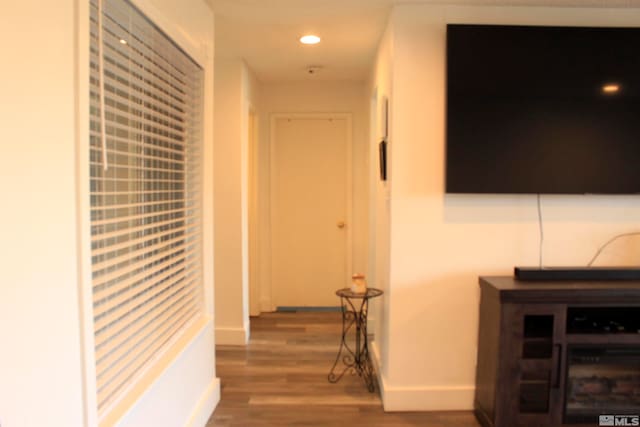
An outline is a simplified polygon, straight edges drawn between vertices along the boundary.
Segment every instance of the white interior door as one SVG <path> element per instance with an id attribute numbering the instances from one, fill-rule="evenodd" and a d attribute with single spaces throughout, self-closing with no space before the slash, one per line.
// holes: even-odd
<path id="1" fill-rule="evenodd" d="M 272 180 L 272 290 L 274 307 L 287 307 L 338 306 L 339 302 L 334 292 L 348 283 L 350 259 L 350 135 L 350 122 L 348 116 L 335 117 L 278 117 L 273 120 Z"/>

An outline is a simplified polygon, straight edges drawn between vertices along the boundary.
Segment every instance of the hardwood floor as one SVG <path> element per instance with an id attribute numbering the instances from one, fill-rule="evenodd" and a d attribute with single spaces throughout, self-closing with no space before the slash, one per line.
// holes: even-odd
<path id="1" fill-rule="evenodd" d="M 480 427 L 471 412 L 384 413 L 377 387 L 375 393 L 368 392 L 361 378 L 347 374 L 336 384 L 328 383 L 327 375 L 335 359 L 339 344 L 341 329 L 341 313 L 300 312 L 296 313 L 267 313 L 251 320 L 251 339 L 248 346 L 217 346 L 217 374 L 221 379 L 221 400 L 216 410 L 207 423 L 207 427 L 222 426 L 373 426 Z"/>

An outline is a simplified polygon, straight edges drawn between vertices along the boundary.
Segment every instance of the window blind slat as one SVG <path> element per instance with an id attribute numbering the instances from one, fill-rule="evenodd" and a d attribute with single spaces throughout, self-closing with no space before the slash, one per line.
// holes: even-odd
<path id="1" fill-rule="evenodd" d="M 130 300 L 125 303 L 118 306 L 96 319 L 95 324 L 96 336 L 101 337 L 99 344 L 96 339 L 97 346 L 101 344 L 110 337 L 119 333 L 128 326 L 122 320 L 123 317 L 137 311 L 137 305 L 145 305 L 145 310 L 148 310 L 154 306 L 146 303 L 162 293 L 167 291 L 168 287 L 158 286 L 153 289 L 129 296 Z M 190 284 L 195 283 L 194 275 L 198 272 L 194 263 L 190 269 L 175 277 L 172 286 L 177 287 Z M 112 324 L 118 329 L 111 329 Z M 101 331 L 108 327 L 109 331 Z"/>
<path id="2" fill-rule="evenodd" d="M 158 330 L 151 325 L 159 318 L 165 317 L 165 319 L 170 318 L 172 314 L 184 308 L 185 300 L 189 302 L 189 296 L 187 295 L 172 301 L 173 303 L 155 313 L 154 317 L 145 320 L 146 323 L 142 322 L 134 323 L 135 327 L 128 330 L 126 334 L 121 334 L 114 337 L 100 348 L 96 351 L 97 371 L 103 373 L 109 366 L 108 360 L 118 359 L 129 352 L 127 348 L 124 344 L 128 341 L 134 340 L 138 343 L 143 345 L 147 341 L 149 336 L 153 336 L 153 332 Z M 111 359 L 107 356 L 112 356 Z"/>
<path id="3" fill-rule="evenodd" d="M 120 79 L 115 73 L 109 72 L 106 77 L 105 81 L 108 82 L 109 92 L 113 97 L 114 93 L 122 102 L 134 104 L 143 111 L 158 115 L 165 118 L 176 122 L 184 126 L 189 123 L 186 119 L 187 115 L 191 112 L 191 108 L 182 102 L 168 100 L 165 93 L 157 88 L 152 82 L 147 82 L 143 80 L 137 80 L 131 83 L 127 84 Z M 97 67 L 94 67 L 90 75 L 90 79 L 99 80 L 99 75 Z M 98 98 L 97 94 L 91 97 L 91 101 L 95 102 Z M 93 106 L 99 108 L 99 104 Z M 190 100 L 185 97 L 185 101 Z"/>
<path id="4" fill-rule="evenodd" d="M 131 80 L 146 79 L 154 84 L 157 90 L 173 98 L 178 99 L 185 97 L 189 83 L 189 79 L 181 79 L 169 68 L 157 67 L 158 53 L 139 44 L 135 38 L 129 38 L 129 34 L 122 32 L 118 36 L 114 31 L 118 31 L 107 19 L 103 28 L 104 54 L 112 66 L 126 65 L 127 75 L 131 75 Z M 119 40 L 127 40 L 125 45 Z M 97 33 L 91 37 L 97 37 Z"/>
<path id="5" fill-rule="evenodd" d="M 184 129 L 175 129 L 162 122 L 153 120 L 150 118 L 126 113 L 108 104 L 113 102 L 113 98 L 107 97 L 107 104 L 105 108 L 105 112 L 108 120 L 107 130 L 111 133 L 110 126 L 117 125 L 123 126 L 130 130 L 136 131 L 142 128 L 148 134 L 152 136 L 160 135 L 169 139 L 173 145 L 183 145 L 182 134 Z"/>
<path id="6" fill-rule="evenodd" d="M 185 116 L 190 113 L 190 109 L 186 103 L 190 100 L 188 95 L 160 85 L 163 83 L 159 78 L 146 76 L 146 78 L 139 75 L 135 68 L 135 64 L 126 62 L 118 62 L 118 59 L 113 57 L 107 57 L 105 67 L 105 83 L 108 83 L 109 88 L 108 93 L 113 96 L 119 92 L 125 97 L 131 97 L 144 99 L 151 106 L 157 110 L 166 112 L 168 116 L 175 116 L 184 120 Z M 100 77 L 96 73 L 100 70 L 92 63 L 93 73 L 89 75 L 91 79 L 96 79 Z M 132 74 L 130 79 L 123 78 L 123 75 Z M 95 100 L 95 95 L 90 98 Z M 97 57 L 91 60 L 96 61 Z"/>
<path id="7" fill-rule="evenodd" d="M 141 305 L 134 307 L 128 307 L 129 310 L 115 320 L 124 320 L 135 325 L 137 329 L 127 328 L 127 325 L 117 324 L 120 329 L 110 328 L 102 333 L 98 333 L 99 340 L 96 341 L 96 347 L 98 351 L 96 355 L 100 363 L 104 364 L 103 360 L 105 356 L 112 353 L 117 354 L 114 349 L 121 350 L 125 350 L 118 339 L 126 340 L 130 339 L 130 335 L 135 334 L 145 329 L 146 322 L 153 318 L 159 313 L 168 308 L 181 298 L 190 295 L 188 283 L 183 281 L 176 281 L 169 287 L 162 287 L 155 288 L 154 296 L 138 301 Z M 98 375 L 102 374 L 98 371 Z"/>
<path id="8" fill-rule="evenodd" d="M 191 308 L 191 304 L 192 300 L 188 297 L 183 297 L 183 299 L 176 301 L 176 304 L 170 305 L 169 308 L 157 315 L 152 321 L 156 321 L 160 318 L 165 321 L 163 327 L 159 329 L 145 328 L 141 328 L 134 333 L 126 336 L 126 338 L 137 338 L 136 334 L 144 336 L 136 341 L 144 348 L 144 345 L 154 341 L 158 336 L 162 336 L 162 332 L 171 327 L 171 323 L 167 321 L 177 313 L 183 312 Z M 105 357 L 113 354 L 115 359 L 127 354 L 126 347 L 123 346 L 124 340 L 123 341 L 110 343 L 99 353 L 103 353 L 98 358 L 97 371 L 103 373 L 102 378 L 98 378 L 103 384 L 110 379 L 105 377 L 104 372 L 110 367 L 108 364 L 100 362 L 103 360 L 108 361 L 109 359 Z"/>
<path id="9" fill-rule="evenodd" d="M 108 244 L 104 244 L 103 246 L 97 247 L 92 250 L 92 256 L 94 258 L 115 252 L 121 251 L 139 246 L 152 246 L 156 242 L 161 242 L 163 238 L 182 230 L 178 229 L 168 229 L 170 230 L 165 230 L 161 233 L 144 235 L 118 243 Z"/>
<path id="10" fill-rule="evenodd" d="M 98 414 L 102 419 L 114 403 L 123 398 L 141 372 L 155 360 L 164 347 L 203 308 L 202 269 L 201 169 L 203 102 L 203 72 L 182 50 L 126 0 L 101 0 L 90 0 L 90 60 L 88 65 L 90 81 L 90 120 L 88 162 L 90 174 L 92 283 Z"/>
<path id="11" fill-rule="evenodd" d="M 109 165 L 110 171 L 103 171 L 101 161 L 90 161 L 91 183 L 95 185 L 92 189 L 96 192 L 100 192 L 100 188 L 105 187 L 109 182 L 128 181 L 132 184 L 136 184 L 135 189 L 157 191 L 162 189 L 157 186 L 151 186 L 148 182 L 149 178 L 161 177 L 163 181 L 178 181 L 184 183 L 185 178 L 190 178 L 192 174 L 185 168 L 185 164 L 180 160 L 174 162 L 170 159 L 162 158 L 153 158 L 150 156 L 131 156 L 127 157 L 125 153 L 117 152 L 107 149 L 108 157 L 110 161 Z M 143 183 L 147 183 L 146 187 L 142 186 Z"/>
<path id="12" fill-rule="evenodd" d="M 178 213 L 184 212 L 184 207 L 182 208 L 174 209 L 162 211 L 125 216 L 93 221 L 91 226 L 99 226 L 112 225 L 118 223 L 127 222 L 131 224 L 135 223 L 139 223 L 144 220 L 150 218 L 156 217 L 160 215 L 170 215 Z"/>
<path id="13" fill-rule="evenodd" d="M 109 149 L 113 151 L 113 145 L 122 144 L 126 144 L 129 149 L 137 147 L 143 147 L 148 150 L 158 151 L 162 151 L 173 154 L 184 154 L 184 146 L 179 145 L 176 149 L 168 145 L 176 146 L 176 140 L 171 140 L 162 135 L 152 134 L 140 129 L 130 129 L 125 126 L 117 124 L 111 124 L 110 129 L 113 132 L 108 135 L 109 142 L 111 143 Z M 91 147 L 94 151 L 101 150 L 100 143 L 100 133 L 95 129 L 90 131 L 91 141 L 92 139 Z M 124 137 L 122 137 L 116 132 L 120 132 Z M 160 141 L 165 145 L 159 145 Z"/>
<path id="14" fill-rule="evenodd" d="M 165 204 L 172 204 L 182 202 L 182 199 L 170 199 L 166 200 L 157 201 L 149 202 L 145 202 L 125 204 L 111 205 L 106 206 L 102 207 L 92 207 L 91 209 L 92 213 L 100 212 L 115 211 L 123 209 L 142 209 L 153 208 Z"/>
<path id="15" fill-rule="evenodd" d="M 130 145 L 122 149 L 122 142 L 112 140 L 110 142 L 110 146 L 105 149 L 112 163 L 115 167 L 128 165 L 142 167 L 149 169 L 155 169 L 184 170 L 186 163 L 182 156 L 168 152 L 149 148 L 149 145 L 140 147 L 136 152 L 132 153 Z M 91 153 L 92 157 L 91 166 L 101 166 L 98 154 L 102 154 L 102 148 L 97 146 L 91 148 Z M 96 169 L 94 177 L 103 177 L 105 173 Z"/>
<path id="16" fill-rule="evenodd" d="M 135 354 L 136 364 L 130 364 L 129 368 L 123 372 L 116 373 L 112 375 L 110 384 L 106 387 L 98 388 L 98 400 L 99 407 L 104 408 L 110 401 L 114 399 L 114 394 L 130 383 L 131 378 L 143 368 L 146 363 L 152 356 L 160 351 L 163 345 L 183 327 L 189 320 L 197 315 L 197 306 L 191 305 L 178 312 L 172 312 L 157 321 L 163 325 L 162 329 L 157 330 L 149 339 L 150 343 L 144 346 L 145 342 L 140 344 L 140 351 Z"/>
<path id="17" fill-rule="evenodd" d="M 143 225 L 122 230 L 117 230 L 112 232 L 98 233 L 94 234 L 92 238 L 92 243 L 99 243 L 112 238 L 125 235 L 141 234 L 142 232 L 146 233 L 152 230 L 150 229 L 163 227 L 188 220 L 191 217 L 184 217 L 180 218 L 171 219 L 163 221 L 151 223 L 147 225 Z"/>
<path id="18" fill-rule="evenodd" d="M 183 123 L 185 116 L 193 112 L 186 103 L 190 101 L 189 94 L 181 93 L 166 86 L 161 86 L 163 82 L 156 78 L 145 78 L 134 75 L 128 80 L 122 77 L 131 73 L 136 73 L 135 64 L 128 62 L 118 62 L 118 58 L 108 57 L 105 60 L 105 84 L 106 92 L 115 102 L 120 101 L 127 104 L 133 100 L 143 100 L 147 102 L 137 105 L 147 104 L 155 113 L 159 113 L 166 118 L 171 118 Z M 95 79 L 95 73 L 89 77 Z M 93 95 L 90 99 L 96 99 Z"/>
<path id="19" fill-rule="evenodd" d="M 130 73 L 135 76 L 142 76 L 157 80 L 158 85 L 164 87 L 168 90 L 175 90 L 177 97 L 184 96 L 189 79 L 188 75 L 183 72 L 179 67 L 189 65 L 183 63 L 178 66 L 165 66 L 166 62 L 160 51 L 149 45 L 116 22 L 108 15 L 104 22 L 104 37 L 107 48 L 105 56 L 117 58 L 122 57 L 123 62 L 133 62 L 138 69 Z M 124 44 L 120 40 L 124 40 L 128 43 Z"/>
<path id="20" fill-rule="evenodd" d="M 94 302 L 95 306 L 94 311 L 96 316 L 100 315 L 104 306 L 109 306 L 110 304 L 99 304 L 103 301 L 111 302 L 118 293 L 139 281 L 146 279 L 165 276 L 173 272 L 184 268 L 184 258 L 181 257 L 181 263 L 177 263 L 174 259 L 169 259 L 154 265 L 152 269 L 143 269 L 147 264 L 145 260 L 138 264 L 140 268 L 132 268 L 125 272 L 117 271 L 112 277 L 111 275 L 99 277 L 100 280 L 95 280 L 94 287 Z M 118 278 L 118 283 L 112 284 L 106 287 L 101 286 Z M 138 270 L 143 270 L 131 276 L 127 274 Z M 186 255 L 193 253 L 193 249 L 184 254 Z M 160 259 L 164 257 L 158 255 L 157 258 Z"/>
<path id="21" fill-rule="evenodd" d="M 129 302 L 132 304 L 145 292 L 150 292 L 159 288 L 158 292 L 163 289 L 169 288 L 173 284 L 185 279 L 197 272 L 199 260 L 184 265 L 183 268 L 175 268 L 159 276 L 156 287 L 145 289 L 142 283 L 125 288 L 122 293 L 104 302 L 100 307 L 100 311 L 96 313 L 96 325 L 101 324 L 103 318 L 110 318 L 112 313 L 114 313 Z M 103 344 L 106 337 L 110 336 L 110 332 L 106 331 L 102 331 L 102 326 L 99 330 L 96 326 L 96 342 Z"/>
<path id="22" fill-rule="evenodd" d="M 122 283 L 136 282 L 136 281 L 161 271 L 168 266 L 176 265 L 173 258 L 179 255 L 187 255 L 193 250 L 187 245 L 180 245 L 178 246 L 171 246 L 166 249 L 155 252 L 153 256 L 143 258 L 139 261 L 131 263 L 125 263 L 125 266 L 112 271 L 110 270 L 101 270 L 106 272 L 101 274 L 99 273 L 94 275 L 94 295 L 96 298 L 94 302 L 100 301 L 101 290 L 116 289 L 112 286 L 105 287 L 101 285 L 109 284 L 117 280 Z"/>
<path id="23" fill-rule="evenodd" d="M 121 255 L 105 259 L 100 262 L 94 262 L 92 266 L 92 272 L 94 275 L 108 268 L 113 265 L 118 265 L 127 260 L 145 256 L 152 254 L 156 249 L 150 249 L 143 246 L 142 248 L 128 251 Z M 193 230 L 192 232 L 187 234 L 181 233 L 177 236 L 173 238 L 165 240 L 158 240 L 157 244 L 162 246 L 159 250 L 163 250 L 164 248 L 181 241 L 196 237 L 200 230 Z M 171 234 L 177 234 L 176 232 Z"/>

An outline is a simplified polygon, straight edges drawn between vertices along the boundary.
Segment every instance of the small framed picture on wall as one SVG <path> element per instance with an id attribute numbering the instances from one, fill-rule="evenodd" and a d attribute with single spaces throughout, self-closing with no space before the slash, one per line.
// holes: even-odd
<path id="1" fill-rule="evenodd" d="M 379 144 L 379 158 L 380 174 L 380 178 L 383 182 L 387 180 L 387 142 L 384 138 Z"/>
<path id="2" fill-rule="evenodd" d="M 380 124 L 381 136 L 382 140 L 379 144 L 380 178 L 383 182 L 387 180 L 388 158 L 388 145 L 389 123 L 389 104 L 387 96 L 381 98 Z"/>

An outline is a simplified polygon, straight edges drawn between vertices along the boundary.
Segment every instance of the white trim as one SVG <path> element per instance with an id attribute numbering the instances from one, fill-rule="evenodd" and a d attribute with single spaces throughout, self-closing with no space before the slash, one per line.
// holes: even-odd
<path id="1" fill-rule="evenodd" d="M 220 379 L 214 377 L 206 390 L 205 390 L 196 404 L 185 426 L 186 427 L 205 427 L 215 408 L 220 400 L 220 393 L 221 389 L 220 384 Z"/>
<path id="2" fill-rule="evenodd" d="M 473 402 L 475 389 L 474 385 L 452 386 L 448 385 L 434 386 L 392 386 L 382 371 L 380 355 L 377 344 L 374 340 L 371 345 L 372 362 L 376 373 L 385 412 L 420 411 L 444 411 L 473 410 Z"/>
<path id="3" fill-rule="evenodd" d="M 202 200 L 202 227 L 203 239 L 202 243 L 203 257 L 203 282 L 206 314 L 214 319 L 214 266 L 213 262 L 214 254 L 214 127 L 214 48 L 212 39 L 211 45 L 206 44 L 208 54 L 203 67 L 204 73 L 203 137 L 202 144 L 203 159 L 202 164 L 202 190 L 201 194 Z"/>
<path id="4" fill-rule="evenodd" d="M 275 311 L 275 308 L 272 306 L 270 298 L 262 297 L 260 300 L 260 311 L 263 312 L 270 312 Z M 270 282 L 267 288 L 270 293 Z"/>
<path id="5" fill-rule="evenodd" d="M 112 426 L 117 424 L 134 411 L 137 405 L 152 388 L 156 384 L 162 380 L 166 372 L 176 365 L 182 355 L 190 351 L 196 340 L 202 336 L 213 324 L 213 319 L 205 315 L 199 318 L 192 320 L 183 331 L 174 336 L 157 356 L 155 361 L 147 365 L 144 371 L 140 372 L 141 378 L 131 385 L 129 389 L 105 412 L 105 416 L 99 420 L 99 426 Z"/>
<path id="6" fill-rule="evenodd" d="M 247 345 L 249 338 L 249 331 L 247 328 L 233 327 L 215 327 L 215 335 L 216 345 Z"/>
<path id="7" fill-rule="evenodd" d="M 368 248 L 367 252 L 368 258 L 368 268 L 367 275 L 369 283 L 375 286 L 380 287 L 377 281 L 376 270 L 376 253 L 377 249 L 376 245 L 377 237 L 377 184 L 379 177 L 379 160 L 378 147 L 377 128 L 379 121 L 377 113 L 378 103 L 378 88 L 376 87 L 373 92 L 369 101 L 369 137 L 367 141 L 367 153 L 369 157 L 369 165 L 367 178 L 368 204 Z"/>
<path id="8" fill-rule="evenodd" d="M 268 235 L 270 253 L 273 253 L 273 224 L 275 216 L 275 209 L 273 201 L 276 197 L 275 182 L 275 172 L 277 160 L 275 155 L 276 121 L 280 119 L 343 119 L 347 121 L 346 160 L 345 204 L 346 216 L 346 229 L 345 250 L 346 256 L 345 265 L 346 273 L 344 287 L 349 286 L 350 280 L 349 271 L 353 272 L 353 245 L 352 241 L 353 227 L 353 167 L 352 163 L 353 155 L 353 142 L 352 113 L 270 113 L 269 165 L 269 178 L 270 186 L 269 199 L 270 221 Z M 266 293 L 267 302 L 263 307 L 268 305 L 269 309 L 264 311 L 275 311 L 277 303 L 273 296 L 273 261 L 271 257 L 270 275 Z"/>
<path id="9" fill-rule="evenodd" d="M 274 183 L 275 179 L 275 146 L 274 142 L 276 133 L 275 128 L 275 124 L 277 119 L 277 115 L 271 113 L 269 121 L 269 138 L 268 142 L 269 148 L 269 158 L 268 162 L 269 166 L 269 222 L 267 235 L 269 250 L 269 273 L 268 282 L 262 290 L 262 295 L 265 300 L 263 304 L 263 311 L 272 312 L 276 310 L 273 294 L 273 253 L 274 249 L 273 232 L 274 213 L 275 209 L 273 201 L 275 197 Z"/>
<path id="10" fill-rule="evenodd" d="M 75 97 L 77 194 L 78 238 L 79 257 L 78 272 L 82 361 L 84 426 L 98 426 L 97 400 L 91 267 L 91 251 L 89 178 L 90 114 L 89 90 L 90 86 L 89 54 L 90 2 L 77 2 L 75 13 L 76 30 L 75 47 L 76 93 Z M 126 397 L 133 403 L 127 405 L 113 418 L 121 419 L 136 406 L 137 402 L 178 358 L 202 333 L 207 324 L 212 323 L 213 309 L 213 273 L 211 263 L 204 263 L 203 274 L 206 316 L 191 323 L 179 337 L 175 344 L 161 353 L 159 363 L 153 367 L 154 377 L 147 375 L 137 386 L 138 392 Z M 130 0 L 134 5 L 197 63 L 204 71 L 205 94 L 213 92 L 213 40 L 198 42 L 188 35 L 188 28 L 183 28 L 156 7 L 153 0 Z M 212 96 L 205 95 L 203 109 L 203 180 L 203 253 L 208 256 L 202 259 L 212 259 L 213 241 L 205 236 L 212 236 L 213 198 L 211 191 L 213 155 L 212 151 L 213 123 L 206 118 L 213 113 Z M 198 402 L 198 407 L 193 411 L 205 411 L 209 409 L 204 425 L 220 398 L 219 379 L 214 378 L 206 393 Z M 201 421 L 196 412 L 190 418 L 190 423 Z"/>
<path id="11" fill-rule="evenodd" d="M 354 195 L 353 188 L 353 136 L 352 113 L 341 115 L 333 115 L 333 117 L 345 117 L 347 121 L 347 134 L 346 175 L 346 220 L 347 224 L 346 229 L 347 233 L 346 240 L 346 247 L 345 249 L 347 256 L 345 263 L 345 288 L 351 285 L 351 276 L 355 273 L 353 263 L 354 258 L 353 253 L 354 248 L 353 241 L 354 218 L 353 213 L 353 199 Z"/>
<path id="12" fill-rule="evenodd" d="M 417 411 L 466 411 L 473 410 L 473 402 L 475 387 L 471 385 L 467 386 L 446 386 L 417 387 L 387 387 L 384 394 L 383 405 L 385 411 L 390 412 Z"/>
<path id="13" fill-rule="evenodd" d="M 380 351 L 377 344 L 377 340 L 373 340 L 370 344 L 370 353 L 371 359 L 376 375 L 379 387 L 380 393 L 384 407 L 385 396 L 385 392 L 387 388 L 386 379 L 382 372 L 383 371 L 382 362 L 380 355 Z"/>
<path id="14" fill-rule="evenodd" d="M 261 289 L 261 283 L 259 274 L 260 258 L 260 253 L 259 249 L 260 245 L 259 219 L 259 192 L 258 187 L 259 183 L 258 176 L 260 170 L 258 162 L 258 115 L 253 105 L 249 102 L 248 117 L 248 160 L 249 164 L 248 171 L 248 195 L 249 199 L 248 208 L 248 242 L 249 246 L 248 250 L 249 256 L 248 264 L 249 276 L 249 316 L 256 316 L 260 314 L 261 310 L 261 303 L 260 299 Z"/>
<path id="15" fill-rule="evenodd" d="M 75 68 L 76 72 L 75 116 L 76 124 L 76 188 L 78 252 L 79 319 L 83 385 L 83 412 L 85 425 L 90 426 L 98 425 L 96 372 L 92 279 L 90 207 L 90 175 L 89 158 L 90 136 L 90 72 L 89 68 L 90 58 L 90 1 L 79 1 L 76 6 Z"/>

